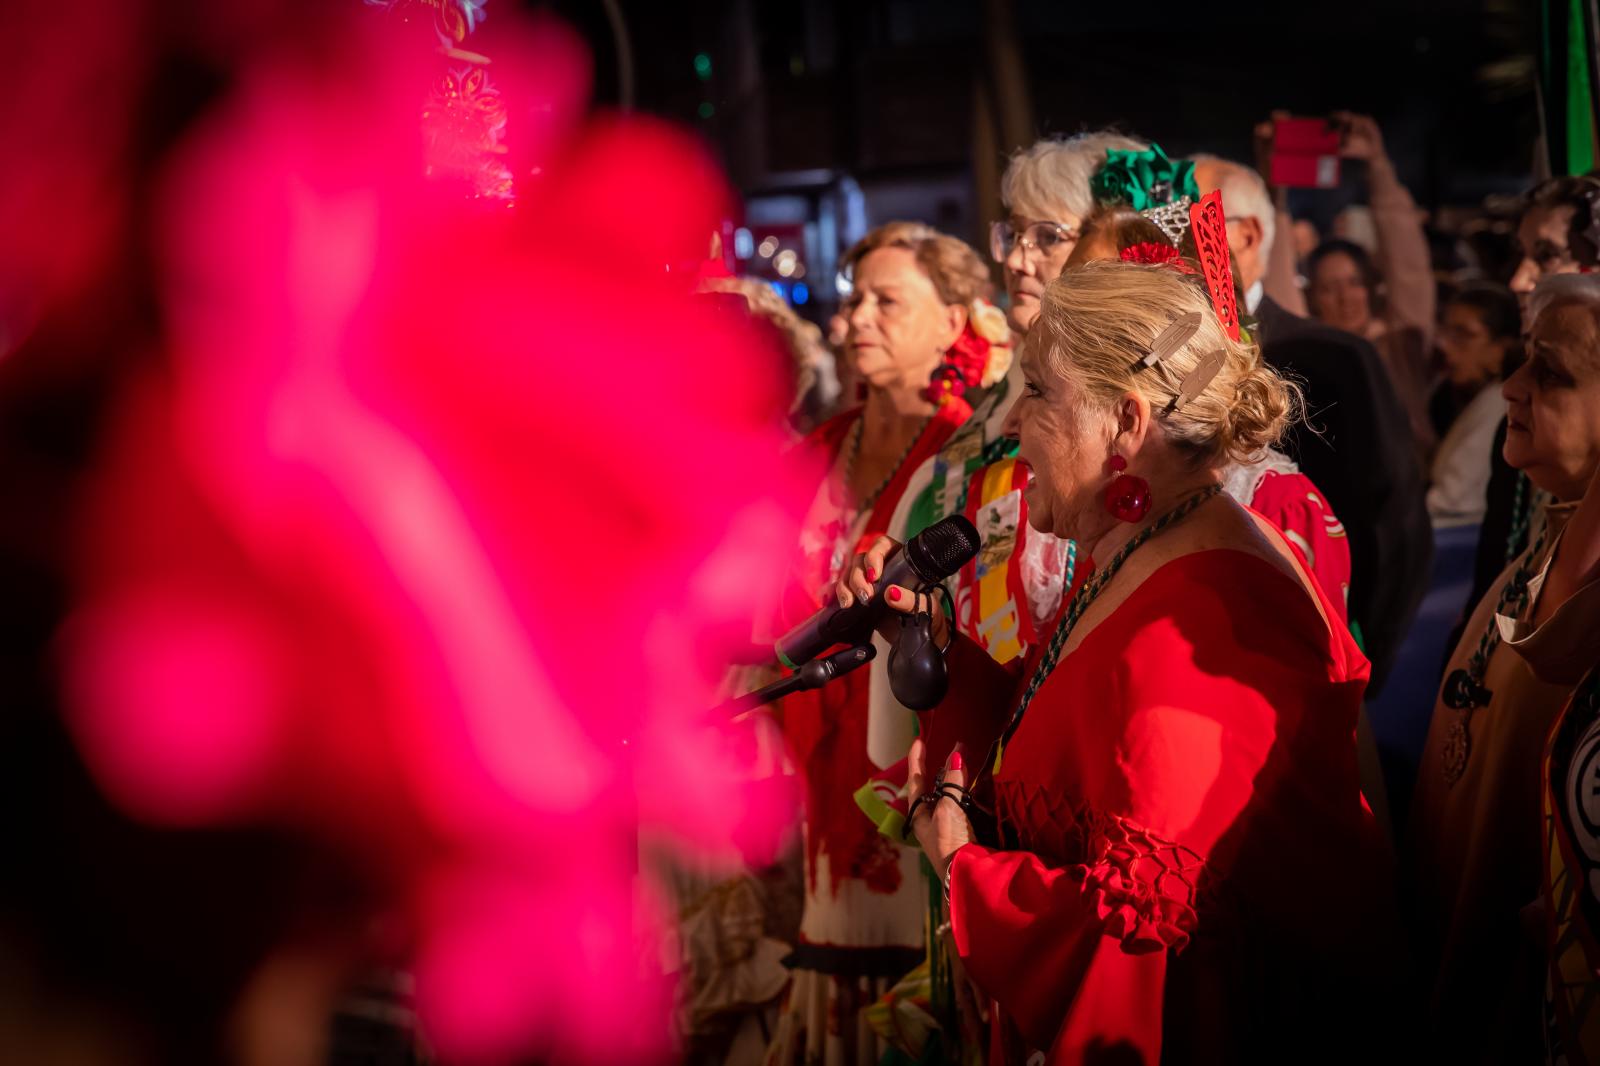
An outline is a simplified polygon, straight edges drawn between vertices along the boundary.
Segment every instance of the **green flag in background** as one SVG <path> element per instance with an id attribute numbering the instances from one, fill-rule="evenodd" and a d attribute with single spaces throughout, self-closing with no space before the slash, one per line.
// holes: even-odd
<path id="1" fill-rule="evenodd" d="M 1583 174 L 1600 164 L 1600 116 L 1597 112 L 1596 85 L 1600 84 L 1596 66 L 1596 21 L 1595 0 L 1542 0 L 1541 91 L 1545 139 L 1551 174 Z"/>

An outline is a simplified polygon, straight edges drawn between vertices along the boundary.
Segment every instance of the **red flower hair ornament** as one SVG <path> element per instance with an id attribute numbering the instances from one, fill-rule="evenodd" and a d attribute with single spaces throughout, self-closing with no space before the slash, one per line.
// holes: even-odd
<path id="1" fill-rule="evenodd" d="M 953 399 L 961 398 L 968 388 L 992 386 L 1001 380 L 1009 369 L 1013 358 L 1010 333 L 1003 312 L 987 301 L 980 298 L 971 303 L 967 324 L 947 353 L 944 360 L 933 373 L 923 394 L 926 399 L 942 407 Z"/>

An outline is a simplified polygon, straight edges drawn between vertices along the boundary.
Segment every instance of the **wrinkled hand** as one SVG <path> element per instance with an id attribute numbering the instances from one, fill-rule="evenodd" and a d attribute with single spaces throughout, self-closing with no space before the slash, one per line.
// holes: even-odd
<path id="1" fill-rule="evenodd" d="M 975 836 L 970 822 L 957 802 L 949 798 L 940 798 L 938 802 L 919 805 L 912 820 L 912 827 L 938 878 L 942 884 L 953 855 L 961 846 L 974 840 Z M 923 769 L 926 749 L 922 738 L 913 741 L 908 757 L 908 801 L 914 804 L 923 793 L 935 787 L 938 782 L 929 778 Z M 942 782 L 965 787 L 967 774 L 960 745 L 956 745 L 947 760 L 942 775 Z"/>
<path id="2" fill-rule="evenodd" d="M 1377 122 L 1372 117 L 1349 112 L 1335 112 L 1331 118 L 1343 128 L 1340 153 L 1343 157 L 1371 162 L 1387 158 L 1381 130 Z"/>
<path id="3" fill-rule="evenodd" d="M 839 606 L 848 607 L 859 601 L 865 603 L 874 595 L 873 586 L 883 572 L 887 559 L 903 546 L 887 536 L 881 536 L 864 552 L 856 554 L 851 564 L 841 575 L 833 590 L 835 601 Z M 948 620 L 943 611 L 930 594 L 925 593 L 914 596 L 911 591 L 901 586 L 891 585 L 883 591 L 884 599 L 891 611 L 906 615 L 918 610 L 929 612 L 932 620 L 931 629 L 933 638 L 940 648 L 948 647 L 950 636 Z M 899 634 L 899 619 L 888 613 L 879 624 L 878 633 L 892 644 Z"/>
<path id="4" fill-rule="evenodd" d="M 912 820 L 912 827 L 939 880 L 943 883 L 950 862 L 958 849 L 975 838 L 971 824 L 958 804 L 952 799 L 941 799 L 937 804 L 920 806 Z M 965 1037 L 982 1046 L 990 1014 L 988 997 L 966 973 L 947 922 L 941 931 L 950 961 L 958 1011 Z M 913 742 L 908 757 L 908 795 L 911 803 L 937 783 L 927 777 L 924 766 L 926 751 L 925 743 L 919 738 Z M 966 787 L 967 771 L 959 742 L 946 761 L 941 781 Z"/>

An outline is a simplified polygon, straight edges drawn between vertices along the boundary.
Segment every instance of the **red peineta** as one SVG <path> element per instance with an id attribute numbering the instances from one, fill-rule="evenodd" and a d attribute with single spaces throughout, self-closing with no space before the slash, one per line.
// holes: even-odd
<path id="1" fill-rule="evenodd" d="M 1190 216 L 1199 259 L 1215 312 L 1228 335 L 1235 341 L 1240 340 L 1240 324 L 1226 232 L 1226 222 L 1220 190 L 1214 190 L 1191 207 Z"/>

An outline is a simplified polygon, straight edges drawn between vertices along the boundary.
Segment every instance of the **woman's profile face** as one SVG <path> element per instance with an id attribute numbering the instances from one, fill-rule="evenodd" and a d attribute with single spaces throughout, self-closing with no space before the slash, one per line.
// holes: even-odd
<path id="1" fill-rule="evenodd" d="M 1060 210 L 1054 219 L 1043 221 L 1014 217 L 1004 224 L 1005 246 L 994 250 L 1003 252 L 1002 262 L 1005 287 L 1009 300 L 1009 322 L 1019 332 L 1025 333 L 1037 319 L 1045 287 L 1062 273 L 1078 238 L 1082 220 L 1071 212 Z"/>
<path id="2" fill-rule="evenodd" d="M 1036 530 L 1081 539 L 1091 533 L 1086 524 L 1106 480 L 1107 449 L 1104 442 L 1109 439 L 1094 411 L 1071 381 L 1053 374 L 1035 353 L 1036 343 L 1024 342 L 1020 358 L 1023 385 L 1006 418 L 1004 433 L 1019 440 L 1018 461 L 1027 465 L 1033 475 L 1024 493 L 1029 525 Z"/>
<path id="3" fill-rule="evenodd" d="M 1492 336 L 1479 310 L 1467 304 L 1453 303 L 1445 307 L 1438 333 L 1438 345 L 1447 379 L 1452 385 L 1463 388 L 1476 387 L 1501 376 L 1506 356 L 1505 340 Z"/>
<path id="4" fill-rule="evenodd" d="M 1527 473 L 1534 484 L 1564 501 L 1581 498 L 1600 458 L 1600 332 L 1593 312 L 1585 305 L 1568 301 L 1548 305 L 1534 323 L 1528 339 L 1526 362 L 1507 379 L 1502 389 L 1508 404 L 1507 431 L 1503 454 L 1508 464 Z"/>
<path id="5" fill-rule="evenodd" d="M 1323 256 L 1316 266 L 1311 277 L 1308 295 L 1315 317 L 1326 324 L 1363 336 L 1371 321 L 1371 293 L 1356 261 L 1347 254 L 1333 252 Z"/>
<path id="6" fill-rule="evenodd" d="M 945 304 L 909 249 L 885 246 L 868 253 L 854 266 L 852 291 L 841 309 L 848 326 L 845 344 L 846 355 L 859 376 L 874 388 L 890 389 L 924 386 L 965 323 L 958 309 Z"/>
<path id="7" fill-rule="evenodd" d="M 1565 204 L 1549 208 L 1532 208 L 1525 212 L 1518 225 L 1517 238 L 1522 257 L 1509 283 L 1511 290 L 1523 297 L 1530 294 L 1542 278 L 1559 274 L 1579 273 L 1581 267 L 1571 253 L 1569 242 L 1569 232 L 1575 209 Z"/>

